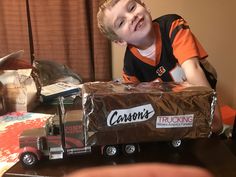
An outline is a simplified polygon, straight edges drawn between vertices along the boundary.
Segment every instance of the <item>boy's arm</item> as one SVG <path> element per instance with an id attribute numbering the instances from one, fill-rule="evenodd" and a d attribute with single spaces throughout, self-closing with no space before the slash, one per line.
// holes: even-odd
<path id="1" fill-rule="evenodd" d="M 188 82 L 195 85 L 200 85 L 208 87 L 210 87 L 210 85 L 207 80 L 203 71 L 199 63 L 198 57 L 197 59 L 196 57 L 194 58 L 189 59 L 182 63 L 181 67 L 182 67 L 184 71 Z M 221 133 L 223 127 L 222 122 L 221 114 L 220 109 L 218 103 L 216 106 L 213 122 L 212 125 L 212 131 L 215 133 Z"/>
<path id="2" fill-rule="evenodd" d="M 194 58 L 189 59 L 182 63 L 181 67 L 182 67 L 184 71 L 188 82 L 195 85 L 199 85 L 209 87 L 211 87 L 207 80 L 203 71 L 199 63 L 198 57 L 197 59 L 196 57 Z"/>
<path id="3" fill-rule="evenodd" d="M 136 76 L 131 76 L 127 75 L 124 71 L 123 73 L 123 83 L 139 83 L 140 82 Z"/>

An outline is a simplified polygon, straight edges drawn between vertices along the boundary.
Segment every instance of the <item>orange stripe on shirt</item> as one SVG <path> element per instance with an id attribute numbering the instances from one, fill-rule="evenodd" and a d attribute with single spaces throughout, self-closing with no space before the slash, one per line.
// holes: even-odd
<path id="1" fill-rule="evenodd" d="M 173 20 L 169 33 L 169 38 L 171 38 L 172 33 L 176 27 L 177 27 L 181 25 L 189 26 L 187 22 L 183 19 L 178 19 L 174 21 Z"/>
<path id="2" fill-rule="evenodd" d="M 138 78 L 134 76 L 130 76 L 123 72 L 123 83 L 138 83 L 141 82 L 137 79 Z"/>
<path id="3" fill-rule="evenodd" d="M 208 56 L 206 52 L 202 46 L 196 38 L 192 33 L 190 29 L 180 29 L 176 35 L 172 44 L 173 51 L 174 55 L 177 59 L 180 64 L 191 58 L 196 57 L 200 59 L 202 59 Z M 179 20 L 174 21 L 171 27 L 170 33 L 169 35 L 170 37 L 172 33 L 175 28 L 182 24 L 187 25 L 187 22 L 182 19 L 177 19 Z"/>

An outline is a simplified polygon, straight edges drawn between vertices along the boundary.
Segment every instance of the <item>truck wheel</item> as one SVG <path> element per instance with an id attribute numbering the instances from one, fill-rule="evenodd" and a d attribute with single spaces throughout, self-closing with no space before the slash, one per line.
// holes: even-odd
<path id="1" fill-rule="evenodd" d="M 27 167 L 31 167 L 35 166 L 38 162 L 38 160 L 35 154 L 31 152 L 26 152 L 22 154 L 20 158 L 20 161 L 23 166 Z"/>
<path id="2" fill-rule="evenodd" d="M 130 155 L 135 153 L 139 150 L 138 149 L 137 145 L 131 144 L 126 144 L 122 146 L 122 150 L 125 155 Z"/>
<path id="3" fill-rule="evenodd" d="M 182 142 L 181 140 L 172 140 L 172 142 L 171 143 L 174 148 L 177 148 L 181 146 Z"/>
<path id="4" fill-rule="evenodd" d="M 116 146 L 110 145 L 108 145 L 104 147 L 103 150 L 103 155 L 110 157 L 116 156 L 118 153 L 118 147 Z"/>

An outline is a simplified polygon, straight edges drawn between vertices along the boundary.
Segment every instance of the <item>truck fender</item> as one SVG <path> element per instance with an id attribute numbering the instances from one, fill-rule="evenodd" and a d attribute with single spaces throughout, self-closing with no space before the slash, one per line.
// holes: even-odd
<path id="1" fill-rule="evenodd" d="M 42 154 L 41 153 L 37 148 L 31 147 L 23 147 L 25 148 L 21 148 L 19 154 L 18 158 L 19 156 L 19 160 L 20 158 L 22 154 L 22 153 L 29 152 L 30 152 L 36 155 L 36 156 L 39 161 L 42 157 Z"/>

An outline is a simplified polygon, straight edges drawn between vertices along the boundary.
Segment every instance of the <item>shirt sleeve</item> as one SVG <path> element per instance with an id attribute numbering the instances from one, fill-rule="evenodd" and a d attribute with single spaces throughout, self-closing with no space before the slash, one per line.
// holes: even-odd
<path id="1" fill-rule="evenodd" d="M 172 23 L 169 35 L 170 38 L 172 43 L 173 52 L 174 56 L 175 56 L 180 64 L 191 58 L 196 57 L 200 59 L 206 58 L 208 55 L 202 46 L 194 35 L 191 31 L 188 24 L 187 23 L 184 19 L 181 18 L 176 20 Z"/>
<path id="2" fill-rule="evenodd" d="M 138 77 L 132 76 L 127 75 L 124 71 L 123 73 L 123 83 L 139 83 L 140 81 L 136 78 Z"/>

